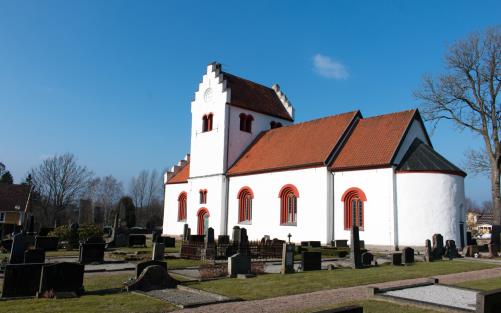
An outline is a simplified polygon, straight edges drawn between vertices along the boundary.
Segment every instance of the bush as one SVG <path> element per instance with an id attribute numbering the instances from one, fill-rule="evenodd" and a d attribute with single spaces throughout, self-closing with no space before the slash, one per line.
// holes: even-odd
<path id="1" fill-rule="evenodd" d="M 68 241 L 70 237 L 70 230 L 68 225 L 64 225 L 56 227 L 53 231 L 52 231 L 48 233 L 48 236 L 54 237 L 58 237 L 59 239 L 59 241 Z"/>
<path id="2" fill-rule="evenodd" d="M 92 237 L 98 237 L 102 238 L 103 236 L 103 231 L 97 226 L 93 224 L 84 224 L 79 227 L 78 233 L 80 241 L 84 241 Z"/>

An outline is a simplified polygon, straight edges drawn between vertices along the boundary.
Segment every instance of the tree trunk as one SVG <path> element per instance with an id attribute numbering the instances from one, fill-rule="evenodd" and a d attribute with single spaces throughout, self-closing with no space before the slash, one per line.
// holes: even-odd
<path id="1" fill-rule="evenodd" d="M 499 166 L 494 166 L 491 172 L 492 191 L 493 215 L 493 224 L 496 225 L 501 225 L 501 194 L 500 187 L 501 189 L 500 178 L 500 170 Z"/>

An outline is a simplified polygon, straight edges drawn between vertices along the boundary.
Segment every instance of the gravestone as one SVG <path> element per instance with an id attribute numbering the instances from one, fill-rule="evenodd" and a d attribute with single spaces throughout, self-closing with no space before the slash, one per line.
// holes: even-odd
<path id="1" fill-rule="evenodd" d="M 447 240 L 446 243 L 445 251 L 444 256 L 445 256 L 451 260 L 454 258 L 459 258 L 461 257 L 458 252 L 457 249 L 456 245 L 454 240 Z"/>
<path id="2" fill-rule="evenodd" d="M 164 243 L 159 242 L 155 242 L 153 243 L 152 256 L 152 260 L 163 260 L 164 258 L 165 251 L 165 247 Z"/>
<path id="3" fill-rule="evenodd" d="M 362 267 L 361 262 L 361 254 L 359 238 L 359 230 L 358 226 L 354 225 L 353 225 L 351 229 L 351 244 L 350 257 L 352 264 L 352 268 L 353 268 L 357 269 Z"/>
<path id="4" fill-rule="evenodd" d="M 334 246 L 337 248 L 347 248 L 349 247 L 348 242 L 348 240 L 334 240 Z"/>
<path id="5" fill-rule="evenodd" d="M 142 234 L 131 234 L 129 235 L 129 239 L 128 246 L 131 247 L 138 246 L 142 247 L 146 247 L 146 236 Z"/>
<path id="6" fill-rule="evenodd" d="M 70 226 L 70 232 L 68 242 L 69 246 L 73 249 L 75 249 L 79 247 L 79 236 L 78 232 L 79 228 L 79 224 L 77 223 L 72 223 Z"/>
<path id="7" fill-rule="evenodd" d="M 162 241 L 163 239 L 161 237 L 162 232 L 160 231 L 153 231 L 152 234 L 152 240 L 153 244 L 155 242 Z"/>
<path id="8" fill-rule="evenodd" d="M 290 244 L 284 243 L 283 246 L 282 254 L 281 273 L 284 274 L 293 273 L 294 271 L 294 254 L 295 246 L 294 244 Z"/>
<path id="9" fill-rule="evenodd" d="M 432 250 L 434 259 L 441 260 L 443 256 L 444 252 L 444 247 L 443 236 L 440 234 L 434 234 L 432 238 L 433 242 L 433 248 Z"/>
<path id="10" fill-rule="evenodd" d="M 204 247 L 201 252 L 203 260 L 204 259 L 210 259 L 210 260 L 214 259 L 216 253 L 215 249 L 216 247 L 214 237 L 214 229 L 210 226 L 207 231 L 207 234 L 204 239 Z"/>
<path id="11" fill-rule="evenodd" d="M 491 291 L 481 292 L 477 293 L 476 298 L 476 312 L 483 313 L 499 313 L 501 306 L 501 289 L 497 289 Z"/>
<path id="12" fill-rule="evenodd" d="M 218 238 L 218 244 L 229 244 L 230 240 L 229 236 L 227 235 L 219 235 Z"/>
<path id="13" fill-rule="evenodd" d="M 360 246 L 361 250 L 364 250 L 365 248 L 365 244 L 364 240 L 360 240 L 359 243 L 360 241 Z"/>
<path id="14" fill-rule="evenodd" d="M 57 251 L 58 249 L 59 238 L 57 237 L 40 236 L 36 236 L 35 239 L 35 248 L 38 249 L 42 249 L 45 251 Z"/>
<path id="15" fill-rule="evenodd" d="M 237 242 L 239 241 L 240 237 L 240 227 L 238 226 L 234 226 L 232 232 L 232 241 Z"/>
<path id="16" fill-rule="evenodd" d="M 163 267 L 167 272 L 167 262 L 163 261 L 151 260 L 149 261 L 141 262 L 136 265 L 136 278 L 138 278 L 145 268 L 149 267 L 147 266 L 157 265 Z"/>
<path id="17" fill-rule="evenodd" d="M 165 269 L 164 267 L 157 265 L 150 265 L 143 270 L 136 280 L 126 285 L 127 291 L 131 291 L 136 290 L 145 291 L 160 290 L 168 288 L 176 288 L 179 282 L 171 277 Z"/>
<path id="18" fill-rule="evenodd" d="M 22 232 L 15 235 L 14 236 L 12 245 L 11 250 L 9 262 L 11 264 L 20 264 L 24 262 L 24 251 L 26 250 L 28 243 L 28 235 Z"/>
<path id="19" fill-rule="evenodd" d="M 472 233 L 471 231 L 467 231 L 466 234 L 466 245 L 469 246 L 474 244 L 472 238 Z"/>
<path id="20" fill-rule="evenodd" d="M 372 263 L 374 260 L 374 256 L 373 254 L 369 252 L 366 252 L 361 255 L 362 265 L 365 267 L 370 267 Z"/>
<path id="21" fill-rule="evenodd" d="M 501 244 L 501 225 L 492 225 L 490 243 L 495 245 L 499 248 Z"/>
<path id="22" fill-rule="evenodd" d="M 303 270 L 304 271 L 321 270 L 321 252 L 309 252 L 306 251 L 302 252 L 301 266 Z"/>
<path id="23" fill-rule="evenodd" d="M 427 262 L 432 262 L 433 260 L 433 254 L 431 246 L 431 242 L 428 238 L 425 242 L 425 246 L 424 261 Z"/>
<path id="24" fill-rule="evenodd" d="M 241 253 L 250 255 L 248 238 L 247 236 L 247 232 L 245 228 L 241 228 L 239 232 L 238 249 L 238 253 Z"/>
<path id="25" fill-rule="evenodd" d="M 24 263 L 45 263 L 45 251 L 42 249 L 29 249 L 24 251 Z"/>
<path id="26" fill-rule="evenodd" d="M 41 272 L 41 275 L 37 297 L 51 297 L 55 295 L 57 298 L 57 293 L 62 292 L 72 292 L 78 295 L 82 295 L 84 291 L 83 281 L 84 277 L 84 265 L 76 263 L 62 262 L 63 263 L 50 264 L 44 265 Z"/>
<path id="27" fill-rule="evenodd" d="M 189 237 L 190 233 L 189 235 L 189 228 L 188 224 L 184 224 L 183 228 L 183 232 L 182 239 L 183 241 L 187 241 Z"/>
<path id="28" fill-rule="evenodd" d="M 213 246 L 215 244 L 214 233 L 214 229 L 211 227 L 209 227 L 207 232 L 207 236 L 203 239 L 205 239 L 205 245 L 208 246 Z"/>
<path id="29" fill-rule="evenodd" d="M 40 277 L 43 264 L 29 263 L 31 264 L 8 264 L 5 268 L 2 292 L 2 298 L 17 297 L 24 297 L 35 296 L 40 283 Z"/>
<path id="30" fill-rule="evenodd" d="M 175 246 L 175 239 L 174 237 L 164 236 L 165 237 L 161 237 L 166 248 L 174 248 Z"/>
<path id="31" fill-rule="evenodd" d="M 319 241 L 302 241 L 301 244 L 301 246 L 306 247 L 318 248 L 321 247 L 321 242 Z"/>
<path id="32" fill-rule="evenodd" d="M 476 256 L 474 255 L 479 253 L 479 247 L 476 245 L 467 245 L 463 250 L 463 255 L 466 257 L 474 257 Z"/>
<path id="33" fill-rule="evenodd" d="M 104 259 L 105 243 L 80 243 L 79 259 L 79 263 L 84 264 L 99 263 L 103 263 Z"/>
<path id="34" fill-rule="evenodd" d="M 414 249 L 410 247 L 407 247 L 402 250 L 402 263 L 406 265 L 414 263 Z"/>
<path id="35" fill-rule="evenodd" d="M 233 278 L 240 274 L 250 274 L 251 272 L 251 261 L 250 257 L 246 254 L 243 254 L 237 253 L 228 258 L 228 275 Z"/>
<path id="36" fill-rule="evenodd" d="M 402 265 L 402 253 L 398 252 L 396 253 L 392 253 L 392 265 Z"/>
<path id="37" fill-rule="evenodd" d="M 363 313 L 363 307 L 361 306 L 343 306 L 345 307 L 341 307 L 337 308 L 318 311 L 312 312 L 315 313 Z"/>

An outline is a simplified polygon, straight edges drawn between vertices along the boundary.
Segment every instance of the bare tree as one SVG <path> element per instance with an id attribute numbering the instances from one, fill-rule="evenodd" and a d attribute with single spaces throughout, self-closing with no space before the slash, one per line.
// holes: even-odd
<path id="1" fill-rule="evenodd" d="M 41 208 L 50 226 L 55 222 L 58 215 L 70 207 L 70 205 L 75 205 L 82 195 L 87 190 L 93 175 L 85 166 L 78 165 L 73 154 L 65 153 L 67 154 L 53 156 L 46 159 L 37 167 L 32 169 L 31 173 L 33 185 L 36 191 L 40 195 L 41 201 Z"/>
<path id="2" fill-rule="evenodd" d="M 131 179 L 130 190 L 130 194 L 135 206 L 137 209 L 136 213 L 138 222 L 144 224 L 154 217 L 158 220 L 162 215 L 162 209 L 161 205 L 162 195 L 162 181 L 158 171 L 154 170 L 150 171 L 146 170 L 142 170 L 137 176 Z"/>
<path id="3" fill-rule="evenodd" d="M 95 199 L 96 204 L 100 205 L 104 211 L 104 222 L 107 226 L 112 220 L 112 210 L 114 206 L 120 199 L 123 195 L 123 187 L 122 183 L 112 176 L 110 175 L 104 177 L 98 181 Z"/>
<path id="4" fill-rule="evenodd" d="M 501 110 L 499 101 L 497 97 L 501 88 L 501 27 L 488 28 L 484 33 L 471 34 L 468 38 L 456 42 L 447 52 L 445 58 L 447 73 L 439 76 L 435 79 L 430 76 L 424 76 L 422 89 L 415 92 L 415 96 L 423 102 L 423 112 L 426 119 L 433 122 L 435 127 L 440 120 L 451 120 L 462 129 L 468 129 L 482 138 L 484 151 L 471 151 L 467 154 L 471 171 L 477 173 L 489 173 L 491 180 L 491 191 L 493 207 L 494 223 L 501 225 L 501 205 L 500 186 L 501 145 L 499 138 Z"/>

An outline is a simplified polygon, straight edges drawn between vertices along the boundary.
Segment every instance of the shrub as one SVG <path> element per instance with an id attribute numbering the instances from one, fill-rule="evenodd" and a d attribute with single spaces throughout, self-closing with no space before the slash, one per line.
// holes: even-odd
<path id="1" fill-rule="evenodd" d="M 58 237 L 60 241 L 68 241 L 70 237 L 70 230 L 68 225 L 63 225 L 55 228 L 53 231 L 49 232 L 48 236 L 57 237 Z"/>
<path id="2" fill-rule="evenodd" d="M 80 241 L 84 241 L 92 237 L 103 237 L 103 231 L 97 226 L 93 224 L 84 224 L 79 227 L 78 233 Z"/>

